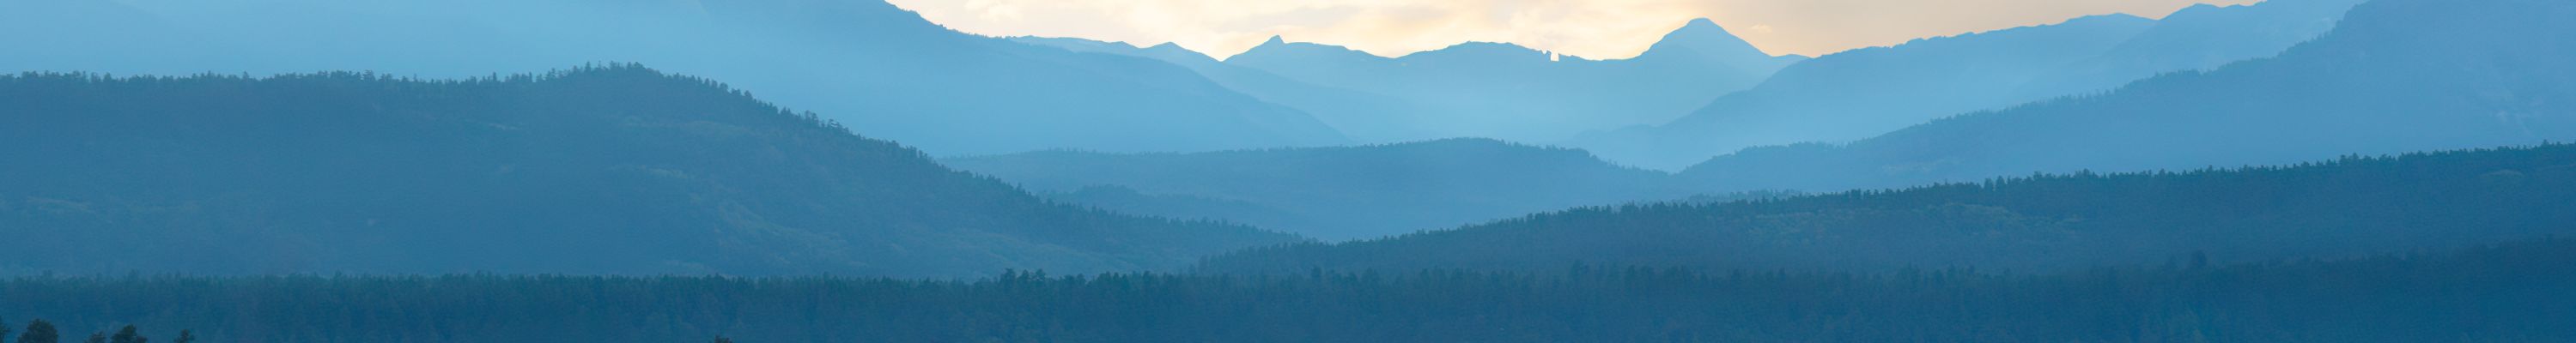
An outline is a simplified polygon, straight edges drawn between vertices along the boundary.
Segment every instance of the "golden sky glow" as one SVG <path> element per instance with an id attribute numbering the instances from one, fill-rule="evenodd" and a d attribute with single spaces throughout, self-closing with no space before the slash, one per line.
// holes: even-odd
<path id="1" fill-rule="evenodd" d="M 2257 0 L 891 0 L 895 5 L 923 13 L 930 20 L 962 31 L 986 35 L 1075 37 L 1151 45 L 1169 41 L 1222 58 L 1250 48 L 1275 34 L 1293 41 L 1344 45 L 1387 57 L 1434 49 L 1465 41 L 1508 42 L 1589 58 L 1625 58 L 1639 53 L 1665 33 L 1695 18 L 1710 18 L 1769 53 L 1817 55 L 1861 47 L 1891 45 L 1912 39 L 2056 22 L 2083 15 L 2127 13 L 2155 19 L 2193 3 L 2246 4 Z"/>

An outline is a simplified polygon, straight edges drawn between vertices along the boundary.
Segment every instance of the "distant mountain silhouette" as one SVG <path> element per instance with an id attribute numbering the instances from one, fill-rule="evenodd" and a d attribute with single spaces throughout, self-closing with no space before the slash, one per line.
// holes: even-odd
<path id="1" fill-rule="evenodd" d="M 1169 269 L 1208 254 L 1298 239 L 1239 226 L 1148 219 L 1048 202 L 993 179 L 947 169 L 908 147 L 854 135 L 825 118 L 791 113 L 709 81 L 621 65 L 547 74 L 461 81 L 416 81 L 373 74 L 303 74 L 274 77 L 113 78 L 74 74 L 27 74 L 0 78 L 0 161 L 0 216 L 0 273 L 132 271 L 201 274 L 300 273 L 451 273 L 455 272 L 774 275 L 807 274 L 943 277 L 987 275 L 1009 269 L 1085 272 Z"/>
<path id="2" fill-rule="evenodd" d="M 2230 62 L 2269 57 L 2328 31 L 2357 0 L 2274 0 L 2253 5 L 2188 7 L 2153 23 L 2129 16 L 2090 17 L 2061 24 L 1917 41 L 1893 47 L 1857 50 L 1828 56 L 1793 67 L 1755 89 L 1725 97 L 1689 116 L 1666 124 L 1590 135 L 1572 143 L 1615 161 L 1659 169 L 1677 169 L 1713 156 L 1753 146 L 1814 142 L 1840 143 L 1870 137 L 1944 116 L 2005 107 L 2064 96 L 2097 93 L 2158 74 L 2213 69 Z"/>
<path id="3" fill-rule="evenodd" d="M 904 142 L 941 155 L 992 154 L 1064 148 L 1109 151 L 1192 151 L 1345 144 L 1350 141 L 1304 112 L 1234 92 L 1184 68 L 1148 59 L 1065 52 L 950 31 L 881 1 L 793 0 L 608 1 L 573 0 L 345 1 L 306 0 L 190 1 L 0 0 L 0 44 L 13 47 L 0 57 L 0 71 L 86 71 L 125 74 L 185 75 L 203 72 L 262 75 L 333 70 L 370 70 L 396 75 L 467 77 L 595 62 L 643 62 L 678 72 L 727 80 L 779 102 L 821 110 L 862 133 Z"/>
<path id="4" fill-rule="evenodd" d="M 1321 116 L 1347 118 L 1337 122 L 1391 122 L 1387 124 L 1341 126 L 1346 130 L 1385 133 L 1359 136 L 1378 142 L 1463 137 L 1481 137 L 1520 141 L 1558 141 L 1581 132 L 1668 121 L 1723 94 L 1748 88 L 1785 66 L 1806 59 L 1801 56 L 1774 56 L 1764 53 L 1705 19 L 1689 22 L 1637 57 L 1621 60 L 1593 60 L 1554 54 L 1511 44 L 1472 42 L 1391 59 L 1336 46 L 1289 42 L 1280 36 L 1223 62 L 1306 83 L 1397 98 L 1411 109 L 1360 111 L 1301 106 Z M 1318 101 L 1282 101 L 1293 105 Z M 1244 89 L 1248 93 L 1263 94 L 1261 89 Z"/>
<path id="5" fill-rule="evenodd" d="M 2134 83 L 2106 95 L 2060 100 L 1946 119 L 1846 145 L 1808 145 L 1751 149 L 1707 161 L 1682 174 L 1696 183 L 1719 189 L 1797 189 L 1814 191 L 1905 186 L 1940 181 L 1965 181 L 2042 171 L 2120 171 L 2286 163 L 2349 154 L 2379 154 L 2576 140 L 2576 57 L 2576 21 L 2562 20 L 2576 11 L 2576 2 L 2511 0 L 2380 0 L 2355 7 L 2335 31 L 2272 58 L 2237 63 L 2211 71 L 2168 75 Z"/>
<path id="6" fill-rule="evenodd" d="M 1180 218 L 1220 219 L 1331 240 L 1370 238 L 1479 223 L 1543 211 L 1645 200 L 1676 199 L 1691 196 L 1667 186 L 1668 174 L 1613 166 L 1579 150 L 1534 147 L 1483 139 L 1446 140 L 1356 147 L 1280 149 L 1182 154 L 1109 154 L 1060 151 L 948 159 L 944 163 L 961 169 L 994 176 L 1042 192 L 1056 192 L 1055 199 L 1126 212 Z"/>
<path id="7" fill-rule="evenodd" d="M 2106 175 L 2090 173 L 1714 204 L 1660 204 L 1578 209 L 1453 230 L 1338 244 L 1312 243 L 1252 250 L 1210 258 L 1197 269 L 1206 272 L 1307 274 L 1314 270 L 1405 272 L 1420 269 L 1555 272 L 1580 264 L 1709 270 L 1811 270 L 1872 273 L 1911 268 L 1971 267 L 1978 271 L 2042 272 L 2156 264 L 2198 259 L 2221 264 L 2308 258 L 2343 258 L 2503 242 L 2576 233 L 2576 169 L 2576 146 L 2557 146 L 2420 154 L 2391 158 L 2355 158 L 2285 167 Z M 2511 21 L 2548 17 L 2536 14 Z"/>
<path id="8" fill-rule="evenodd" d="M 1670 122 L 1587 135 L 1571 143 L 1621 163 L 1668 170 L 1740 148 L 1759 145 L 1863 138 L 1945 115 L 2036 100 L 2016 98 L 2020 86 L 2061 66 L 2096 56 L 2154 25 L 2152 20 L 2126 15 L 2084 17 L 2058 24 L 1918 40 L 1891 47 L 1867 48 L 1832 54 L 1787 67 L 1754 88 L 1722 96 Z"/>
<path id="9" fill-rule="evenodd" d="M 1188 68 L 1228 88 L 1269 102 L 1286 105 L 1305 111 L 1353 139 L 1364 142 L 1386 142 L 1444 136 L 1436 128 L 1444 126 L 1418 114 L 1437 111 L 1407 100 L 1385 95 L 1318 85 L 1279 76 L 1262 70 L 1225 63 L 1203 54 L 1169 43 L 1142 48 L 1127 44 L 1072 38 L 1016 37 L 1011 40 L 1029 44 L 1061 48 L 1077 52 L 1111 54 L 1150 58 Z"/>
<path id="10" fill-rule="evenodd" d="M 2196 5 L 2177 11 L 2159 20 L 2155 26 L 2099 56 L 2062 67 L 2021 87 L 2022 98 L 2039 99 L 2110 90 L 2124 84 L 2165 73 L 2207 70 L 2235 62 L 2275 56 L 2293 45 L 2311 40 L 2333 29 L 2348 10 L 2365 0 L 2269 0 L 2257 4 L 2228 6 Z"/>

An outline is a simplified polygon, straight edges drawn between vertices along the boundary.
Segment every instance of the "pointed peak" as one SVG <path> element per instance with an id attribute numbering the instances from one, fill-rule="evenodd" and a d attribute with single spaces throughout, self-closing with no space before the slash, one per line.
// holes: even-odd
<path id="1" fill-rule="evenodd" d="M 1733 37 L 1733 35 L 1724 27 L 1707 18 L 1698 18 L 1690 21 L 1683 26 L 1668 34 L 1668 38 L 1687 34 L 1689 35 L 1719 37 Z"/>
<path id="2" fill-rule="evenodd" d="M 1770 57 L 1739 37 L 1734 35 L 1722 26 L 1707 18 L 1693 19 L 1680 28 L 1673 31 L 1648 49 L 1644 54 L 1675 53 L 1686 51 L 1693 51 L 1706 57 L 1745 57 L 1749 56 Z"/>
<path id="3" fill-rule="evenodd" d="M 1697 18 L 1688 22 L 1683 28 L 1704 27 L 1717 27 L 1723 29 L 1711 19 L 1707 18 Z"/>
<path id="4" fill-rule="evenodd" d="M 1298 60 L 1324 58 L 1383 58 L 1378 56 L 1340 46 L 1312 43 L 1289 43 L 1279 36 L 1273 36 L 1264 43 L 1225 59 L 1230 62 L 1243 58 L 1248 58 L 1253 60 L 1280 59 Z"/>

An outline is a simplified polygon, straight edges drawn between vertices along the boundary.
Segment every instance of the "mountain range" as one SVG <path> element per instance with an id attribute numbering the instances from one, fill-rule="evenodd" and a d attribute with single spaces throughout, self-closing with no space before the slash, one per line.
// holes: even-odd
<path id="1" fill-rule="evenodd" d="M 0 260 L 0 274 L 136 272 L 211 275 L 298 273 L 474 273 L 800 275 L 823 274 L 914 277 L 972 277 L 1018 269 L 1074 272 L 1173 270 L 1202 256 L 1241 248 L 1299 241 L 1298 237 L 1239 226 L 1127 216 L 1044 200 L 996 180 L 943 167 L 918 150 L 852 134 L 841 124 L 816 114 L 786 111 L 714 82 L 627 65 L 610 65 L 531 75 L 428 81 L 359 73 L 294 74 L 279 76 L 110 77 L 91 74 L 28 74 L 0 77 L 0 154 L 0 176 Z"/>
<path id="2" fill-rule="evenodd" d="M 2345 159 L 2280 167 L 2115 174 L 2077 173 L 1823 195 L 1710 203 L 1667 203 L 1582 208 L 1457 229 L 1343 243 L 1310 243 L 1253 249 L 1210 258 L 1196 269 L 1203 272 L 1303 275 L 1317 269 L 1342 271 L 1475 270 L 1551 273 L 1585 265 L 1703 270 L 1785 270 L 1864 273 L 1961 268 L 2019 273 L 2056 272 L 2189 261 L 2225 264 L 2293 259 L 2342 258 L 2496 243 L 2569 234 L 2576 210 L 2576 145 L 2544 146 Z"/>
<path id="3" fill-rule="evenodd" d="M 1363 239 L 1454 227 L 1579 206 L 1610 205 L 1637 201 L 1682 199 L 1695 195 L 1675 187 L 1668 173 L 1619 167 L 1579 150 L 1531 146 L 1487 139 L 1451 139 L 1431 141 L 1349 147 L 1271 149 L 1179 154 L 1115 154 L 1061 151 L 944 159 L 940 162 L 963 170 L 994 176 L 1062 201 L 1124 212 L 1176 218 L 1223 220 L 1328 240 Z"/>
<path id="4" fill-rule="evenodd" d="M 1867 138 L 1947 116 L 2006 107 L 2064 96 L 2101 93 L 2129 82 L 2161 74 L 2207 69 L 2238 61 L 2271 56 L 2329 30 L 2357 0 L 2274 0 L 2252 5 L 2188 7 L 2156 21 L 2125 15 L 2084 17 L 2057 24 L 1917 40 L 1900 45 L 1840 52 L 1790 66 L 1752 89 L 1729 94 L 1670 122 L 1595 133 L 1569 141 L 1567 145 L 1584 148 L 1614 161 L 1653 169 L 1676 170 L 1715 156 L 1750 147 L 1814 142 L 1838 143 Z"/>
<path id="5" fill-rule="evenodd" d="M 1279 37 L 1223 61 L 1227 64 L 1253 69 L 1305 83 L 1393 97 L 1413 106 L 1411 111 L 1394 111 L 1409 126 L 1385 129 L 1354 128 L 1350 131 L 1391 132 L 1396 135 L 1372 137 L 1377 141 L 1403 141 L 1466 137 L 1479 137 L 1525 142 L 1561 141 L 1581 132 L 1668 121 L 1721 95 L 1751 87 L 1782 68 L 1806 59 L 1802 56 L 1776 56 L 1761 51 L 1710 20 L 1702 19 L 1688 22 L 1639 55 L 1629 59 L 1595 60 L 1546 52 L 1512 44 L 1475 42 L 1390 58 L 1331 45 L 1291 42 Z"/>
<path id="6" fill-rule="evenodd" d="M 2523 0 L 2483 0 L 2442 7 L 2417 0 L 2279 0 L 2244 6 L 2194 6 L 2160 20 L 2114 15 L 1845 52 L 1812 59 L 1764 54 L 1706 19 L 1690 22 L 1635 59 L 1591 60 L 1498 43 L 1472 43 L 1394 58 L 1282 38 L 1223 61 L 1170 44 L 1147 47 L 1076 39 L 978 37 L 944 29 L 884 3 L 781 0 L 615 3 L 570 0 L 484 4 L 518 11 L 475 18 L 420 2 L 2 0 L 2 15 L 0 41 L 21 43 L 29 53 L 0 56 L 7 69 L 74 69 L 171 74 L 213 65 L 225 75 L 369 65 L 433 76 L 507 70 L 543 61 L 626 56 L 749 80 L 764 95 L 823 104 L 811 124 L 856 131 L 908 158 L 848 164 L 933 165 L 926 155 L 975 154 L 938 161 L 1003 181 L 958 173 L 916 185 L 910 198 L 795 192 L 773 205 L 801 209 L 884 206 L 869 201 L 979 204 L 921 219 L 875 212 L 766 214 L 772 207 L 746 206 L 761 218 L 820 218 L 775 225 L 717 206 L 726 226 L 795 227 L 794 236 L 889 229 L 903 234 L 834 239 L 794 256 L 742 261 L 720 249 L 660 268 L 583 261 L 600 270 L 778 273 L 839 268 L 891 275 L 958 275 L 960 270 L 1023 267 L 1086 270 L 1167 268 L 1204 253 L 1301 239 L 1212 221 L 1238 223 L 1339 241 L 1456 227 L 1571 207 L 1672 200 L 1705 205 L 1730 196 L 1898 188 L 2048 172 L 2181 170 L 2219 166 L 2283 164 L 2342 156 L 2530 144 L 2576 136 L 2567 80 L 2576 79 L 2567 24 L 2544 19 L 2567 7 Z M 449 103 L 395 101 L 403 92 L 349 93 L 353 83 L 441 94 L 489 95 L 651 71 L 621 66 L 560 75 L 429 82 L 346 74 L 138 78 L 36 73 L 17 77 L 21 131 L 62 141 L 109 142 L 160 135 L 208 140 L 208 148 L 247 138 L 175 131 L 108 132 L 97 138 L 45 135 L 50 125 L 162 127 L 175 108 L 113 108 L 100 103 L 167 96 L 281 126 L 244 106 L 283 106 L 318 113 L 429 113 L 519 128 L 506 120 L 473 118 L 476 109 L 528 112 L 498 96 L 437 98 Z M 234 196 L 287 200 L 353 191 L 271 182 L 272 190 L 131 189 L 81 177 L 113 174 L 100 164 L 193 169 L 194 159 L 121 161 L 67 151 L 122 157 L 162 146 L 20 147 L 29 157 L 101 159 L 52 171 L 31 165 L 11 201 L 26 221 L 115 228 L 100 219 L 276 212 L 280 205 L 158 213 Z M 1656 121 L 1647 106 L 1686 109 L 1696 93 L 1707 106 L 1665 125 L 1600 132 L 1593 152 L 1491 139 L 1438 139 L 1343 147 L 1294 147 L 1363 140 L 1472 135 L 1542 138 L 1582 125 L 1541 125 L 1555 133 L 1496 128 L 1564 120 L 1627 124 Z M 1223 232 L 1218 238 L 1022 237 L 1000 248 L 945 235 L 1004 235 L 1052 222 L 1001 218 L 1075 216 L 1082 230 L 1161 228 Z M 336 251 L 290 244 L 271 267 L 343 269 Z M 265 98 L 221 102 L 226 86 L 261 95 L 316 92 L 359 99 L 320 105 Z M 326 211 L 272 226 L 297 230 L 345 225 L 358 215 Z M 926 249 L 929 256 L 987 255 L 913 265 L 875 265 L 887 255 Z M 862 184 L 897 180 L 817 172 L 757 177 Z M 686 194 L 741 191 L 741 185 L 671 187 L 648 178 L 618 182 Z M 433 169 L 509 161 L 342 160 Z M 1563 117 L 1551 107 L 1608 100 L 1623 110 Z M 320 163 L 247 150 L 209 151 L 256 163 Z M 671 92 L 731 94 L 711 101 L 758 103 L 743 92 L 714 87 Z M 471 268 L 408 260 L 398 255 L 370 257 L 403 268 Z M 118 110 L 134 123 L 59 120 Z M 1624 166 L 1661 167 L 1687 157 L 1701 162 L 1676 174 Z M 404 127 L 396 124 L 324 122 L 304 130 L 364 131 L 338 124 Z M 515 194 L 468 184 L 437 195 Z M 1045 266 L 1014 254 L 1079 255 Z M 64 208 L 113 211 L 87 219 L 62 219 Z M 491 221 L 524 227 L 560 218 L 530 217 Z M 188 85 L 196 93 L 171 93 L 142 85 Z M 634 110 L 630 104 L 583 104 L 595 111 Z M 436 153 L 447 147 L 399 146 L 388 151 Z M 874 223 L 857 229 L 815 224 L 840 220 Z M 1173 222 L 1076 207 L 1209 222 Z M 693 205 L 727 205 L 720 197 L 698 195 Z M 421 140 L 461 138 L 388 130 Z M 881 131 L 921 150 L 876 140 Z M 231 19 L 284 17 L 258 26 Z M 244 244 L 281 244 L 296 233 Z M 788 164 L 788 170 L 847 170 Z M 17 271 L 57 267 L 33 261 Z M 71 27 L 65 35 L 26 32 Z"/>
<path id="7" fill-rule="evenodd" d="M 2379 0 L 2355 6 L 2333 31 L 2274 57 L 2138 81 L 2112 92 L 1949 118 L 1852 143 L 1756 148 L 1710 160 L 1676 176 L 1704 191 L 1787 189 L 1846 192 L 1833 195 L 1712 204 L 1652 204 L 1581 209 L 1453 230 L 1366 241 L 1270 248 L 1209 260 L 1204 270 L 1295 272 L 1312 269 L 1492 268 L 1497 269 L 1559 268 L 1578 262 L 1733 268 L 1804 268 L 1888 270 L 1905 266 L 2052 269 L 2143 263 L 2198 252 L 2226 261 L 2354 255 L 2479 243 L 2565 232 L 2576 168 L 2576 147 L 2544 144 L 2576 137 L 2576 62 L 2576 22 L 2576 2 L 2526 0 Z M 2363 158 L 2358 156 L 2531 144 L 2536 147 Z M 2277 165 L 2338 158 L 2336 162 L 2273 168 L 2210 169 L 2214 166 Z"/>
<path id="8" fill-rule="evenodd" d="M 1149 59 L 1068 52 L 951 31 L 882 1 L 811 0 L 604 1 L 586 0 L 343 1 L 301 0 L 187 1 L 179 0 L 0 0 L 0 44 L 14 47 L 0 58 L 0 72 L 59 71 L 168 75 L 207 73 L 262 75 L 327 71 L 363 71 L 436 78 L 478 77 L 600 62 L 639 62 L 680 73 L 720 79 L 779 101 L 817 110 L 872 136 L 896 140 L 941 155 L 995 154 L 1052 149 L 1116 151 L 1192 151 L 1346 144 L 1347 138 L 1306 113 L 1232 91 L 1187 69 Z"/>
<path id="9" fill-rule="evenodd" d="M 2576 137 L 2576 63 L 2562 57 L 2576 55 L 2576 26 L 2549 16 L 2576 13 L 2576 6 L 2546 1 L 2503 0 L 2447 3 L 2413 0 L 2378 0 L 2354 8 L 2335 30 L 2274 57 L 2231 64 L 2208 71 L 2175 73 L 2143 80 L 2105 94 L 2056 100 L 1944 119 L 1848 144 L 1813 144 L 1750 149 L 1696 164 L 1680 176 L 1709 189 L 1796 189 L 1814 191 L 1899 187 L 1945 181 L 1962 182 L 2037 172 L 2130 171 L 2278 164 L 2356 154 L 2379 154 L 2531 144 Z"/>

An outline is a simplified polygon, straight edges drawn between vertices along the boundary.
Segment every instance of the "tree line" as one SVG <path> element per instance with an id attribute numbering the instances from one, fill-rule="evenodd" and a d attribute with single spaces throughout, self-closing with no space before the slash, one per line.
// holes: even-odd
<path id="1" fill-rule="evenodd" d="M 1299 273 L 1316 267 L 1329 270 L 1455 268 L 1532 272 L 1557 270 L 1574 263 L 1673 266 L 1710 270 L 1779 268 L 1878 272 L 1910 267 L 1933 268 L 1967 267 L 2041 272 L 2156 263 L 2197 253 L 2224 264 L 2315 257 L 2356 257 L 2395 251 L 2450 248 L 2576 233 L 2576 169 L 2576 145 L 2544 145 L 2347 158 L 2282 166 L 2124 173 L 2077 172 L 1877 190 L 1711 202 L 1673 202 L 1572 209 L 1462 228 L 1340 244 L 1308 243 L 1250 249 L 1205 259 L 1196 271 L 1224 273 Z"/>
<path id="2" fill-rule="evenodd" d="M 206 339 L 230 342 L 470 342 L 527 341 L 703 342 L 718 336 L 761 342 L 1723 342 L 2185 342 L 2218 341 L 2309 342 L 2544 341 L 2576 339 L 2576 291 L 2576 240 L 2553 239 L 2488 246 L 2462 251 L 2228 265 L 2184 258 L 2170 264 L 2029 275 L 1960 269 L 1857 273 L 1762 271 L 1703 272 L 1668 268 L 1579 266 L 1552 273 L 1448 271 L 1312 271 L 1299 275 L 1108 274 L 1064 276 L 1022 271 L 976 280 L 798 277 L 790 278 L 455 275 L 446 276 L 38 277 L 0 280 L 0 312 L 72 319 L 72 327 L 104 327 L 106 323 L 193 327 Z"/>
<path id="3" fill-rule="evenodd" d="M 52 323 L 42 319 L 36 319 L 27 324 L 24 332 L 17 335 L 15 343 L 55 343 L 62 342 L 63 337 L 60 329 Z M 111 334 L 104 331 L 93 333 L 82 343 L 148 343 L 152 340 L 141 333 L 136 326 L 126 325 Z M 197 340 L 192 330 L 181 330 L 169 343 L 191 343 Z M 10 326 L 5 318 L 0 318 L 0 342 L 9 342 Z"/>

